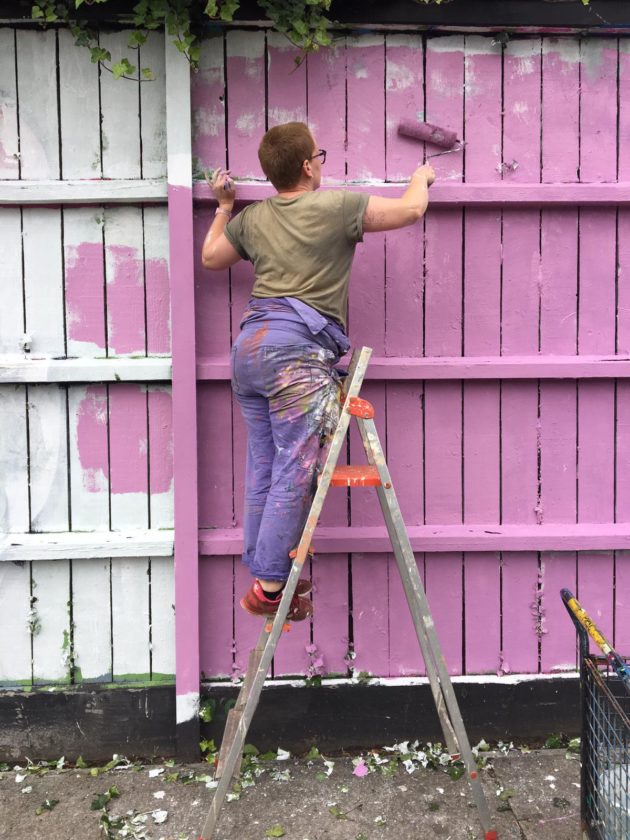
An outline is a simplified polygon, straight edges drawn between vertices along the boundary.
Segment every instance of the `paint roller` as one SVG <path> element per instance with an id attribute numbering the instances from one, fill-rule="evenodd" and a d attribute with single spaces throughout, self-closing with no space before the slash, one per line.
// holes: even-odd
<path id="1" fill-rule="evenodd" d="M 445 149 L 445 151 L 431 154 L 426 156 L 427 159 L 449 153 L 459 151 L 464 147 L 463 141 L 459 140 L 455 132 L 429 123 L 422 123 L 414 120 L 406 119 L 402 119 L 398 126 L 398 134 L 413 139 L 423 142 L 427 142 Z"/>

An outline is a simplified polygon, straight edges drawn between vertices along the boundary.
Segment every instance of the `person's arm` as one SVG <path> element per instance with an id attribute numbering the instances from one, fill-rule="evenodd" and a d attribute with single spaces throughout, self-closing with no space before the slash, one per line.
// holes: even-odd
<path id="1" fill-rule="evenodd" d="M 379 196 L 370 196 L 363 218 L 363 232 L 373 232 L 395 230 L 415 223 L 426 211 L 428 204 L 428 188 L 433 182 L 436 176 L 433 169 L 430 165 L 426 164 L 417 169 L 411 177 L 409 185 L 404 194 L 399 198 L 386 198 Z"/>
<path id="2" fill-rule="evenodd" d="M 231 216 L 235 198 L 235 190 L 234 183 L 229 177 L 229 171 L 218 169 L 214 173 L 212 181 L 206 175 L 206 179 L 216 197 L 218 204 L 212 223 L 206 235 L 202 248 L 202 263 L 204 268 L 212 270 L 223 270 L 234 264 L 242 258 L 224 234 L 224 230 Z"/>

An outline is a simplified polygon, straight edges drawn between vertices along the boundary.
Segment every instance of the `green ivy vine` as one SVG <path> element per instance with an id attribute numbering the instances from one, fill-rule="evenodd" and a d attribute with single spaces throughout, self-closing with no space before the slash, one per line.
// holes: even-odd
<path id="1" fill-rule="evenodd" d="M 120 18 L 121 22 L 128 23 L 134 27 L 130 32 L 128 45 L 133 51 L 145 43 L 151 30 L 164 29 L 194 68 L 198 66 L 200 55 L 200 38 L 209 21 L 231 22 L 240 6 L 240 0 L 140 0 L 133 6 L 129 15 Z M 300 51 L 297 63 L 308 53 L 329 45 L 332 41 L 330 30 L 333 22 L 327 16 L 332 0 L 256 0 L 265 18 L 271 21 L 275 30 L 285 35 Z M 113 60 L 110 51 L 100 46 L 97 31 L 81 18 L 81 6 L 107 5 L 107 0 L 36 0 L 31 11 L 32 18 L 44 24 L 64 24 L 71 30 L 77 46 L 88 48 L 93 63 L 99 63 L 117 78 L 134 78 L 138 68 L 127 58 Z M 150 67 L 141 68 L 141 78 L 148 80 L 153 78 Z M 414 0 L 420 3 L 441 3 L 453 0 Z"/>

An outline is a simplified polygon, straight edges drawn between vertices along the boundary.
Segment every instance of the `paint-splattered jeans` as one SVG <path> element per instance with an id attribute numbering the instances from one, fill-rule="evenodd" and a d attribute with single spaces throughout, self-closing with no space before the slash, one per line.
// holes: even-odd
<path id="1" fill-rule="evenodd" d="M 287 580 L 291 564 L 289 553 L 298 543 L 316 487 L 317 473 L 323 466 L 339 414 L 338 378 L 332 367 L 337 358 L 333 353 L 314 343 L 282 345 L 256 344 L 251 330 L 241 332 L 232 350 L 232 386 L 247 426 L 248 440 L 245 486 L 244 527 L 244 561 L 253 575 L 264 580 Z"/>

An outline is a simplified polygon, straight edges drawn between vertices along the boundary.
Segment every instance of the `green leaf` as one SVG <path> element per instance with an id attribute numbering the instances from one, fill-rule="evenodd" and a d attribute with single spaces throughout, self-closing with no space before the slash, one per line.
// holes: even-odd
<path id="1" fill-rule="evenodd" d="M 147 67 L 141 69 L 142 78 L 148 81 L 152 81 L 156 79 L 151 68 Z"/>
<path id="2" fill-rule="evenodd" d="M 83 756 L 79 756 L 75 762 L 75 766 L 80 769 L 84 769 L 88 767 L 87 763 L 86 763 L 82 757 Z"/>
<path id="3" fill-rule="evenodd" d="M 42 814 L 46 811 L 52 811 L 59 802 L 59 800 L 51 799 L 46 799 L 41 806 L 37 808 L 35 812 L 38 816 Z"/>
<path id="4" fill-rule="evenodd" d="M 499 799 L 503 801 L 507 801 L 512 798 L 516 795 L 516 790 L 507 788 L 503 790 L 499 795 Z"/>
<path id="5" fill-rule="evenodd" d="M 267 837 L 282 837 L 285 835 L 285 831 L 281 825 L 278 824 L 266 830 L 265 835 Z"/>
<path id="6" fill-rule="evenodd" d="M 111 61 L 111 54 L 108 50 L 98 47 L 94 47 L 90 49 L 92 63 L 97 63 L 103 61 Z"/>
<path id="7" fill-rule="evenodd" d="M 339 808 L 335 805 L 331 805 L 328 809 L 332 816 L 340 820 L 344 820 L 348 818 L 346 813 L 345 813 Z"/>
<path id="8" fill-rule="evenodd" d="M 317 746 L 313 745 L 305 757 L 306 760 L 314 760 L 320 757 L 320 752 Z"/>
<path id="9" fill-rule="evenodd" d="M 209 0 L 204 10 L 204 14 L 212 18 L 216 17 L 218 14 L 218 5 L 217 0 Z"/>
<path id="10" fill-rule="evenodd" d="M 259 756 L 259 749 L 252 744 L 245 744 L 243 751 L 243 755 L 248 756 Z"/>
<path id="11" fill-rule="evenodd" d="M 31 10 L 31 15 L 32 19 L 40 19 L 44 17 L 44 13 L 42 9 L 38 6 L 34 5 Z"/>
<path id="12" fill-rule="evenodd" d="M 128 43 L 129 48 L 135 48 L 146 43 L 148 35 L 147 33 L 139 30 L 134 30 L 129 34 Z"/>

